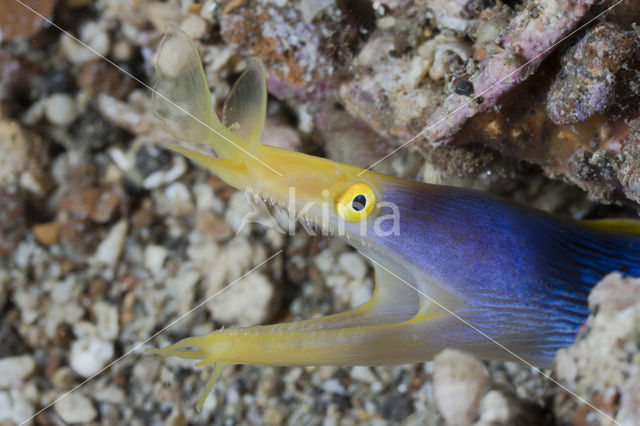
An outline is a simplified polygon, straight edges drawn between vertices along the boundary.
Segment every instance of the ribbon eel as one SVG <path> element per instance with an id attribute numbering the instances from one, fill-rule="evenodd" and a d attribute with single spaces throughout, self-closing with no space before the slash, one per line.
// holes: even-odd
<path id="1" fill-rule="evenodd" d="M 155 113 L 175 136 L 186 142 L 212 147 L 217 157 L 175 145 L 173 149 L 207 168 L 234 187 L 251 192 L 279 206 L 295 210 L 296 215 L 344 239 L 371 260 L 375 271 L 375 289 L 371 300 L 352 311 L 313 320 L 244 328 L 226 328 L 203 336 L 189 337 L 165 348 L 148 350 L 154 353 L 198 360 L 197 366 L 215 364 L 214 371 L 196 408 L 200 408 L 224 366 L 231 364 L 277 365 L 374 365 L 411 363 L 428 360 L 444 348 L 459 348 L 485 359 L 525 360 L 541 367 L 549 366 L 557 349 L 571 344 L 588 314 L 587 299 L 590 290 L 606 273 L 616 270 L 629 274 L 640 274 L 640 226 L 634 220 L 577 221 L 559 218 L 473 190 L 433 185 L 394 177 L 325 159 L 260 144 L 265 119 L 267 98 L 265 71 L 260 60 L 253 59 L 235 84 L 223 107 L 222 122 L 216 115 L 197 50 L 187 35 L 171 26 L 157 52 L 157 84 L 153 98 Z M 295 189 L 295 202 L 290 199 L 291 188 Z"/>

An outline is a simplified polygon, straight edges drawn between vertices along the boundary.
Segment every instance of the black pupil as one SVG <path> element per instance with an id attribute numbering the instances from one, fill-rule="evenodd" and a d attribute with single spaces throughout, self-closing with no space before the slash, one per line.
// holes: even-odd
<path id="1" fill-rule="evenodd" d="M 365 196 L 363 194 L 359 194 L 353 199 L 352 204 L 352 208 L 356 211 L 358 212 L 364 209 L 366 205 L 367 200 Z"/>

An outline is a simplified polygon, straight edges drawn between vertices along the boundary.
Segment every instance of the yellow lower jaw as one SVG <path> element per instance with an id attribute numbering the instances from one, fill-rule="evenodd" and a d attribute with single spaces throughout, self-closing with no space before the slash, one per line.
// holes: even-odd
<path id="1" fill-rule="evenodd" d="M 206 396 L 225 365 L 232 364 L 270 365 L 279 366 L 309 365 L 368 365 L 399 364 L 427 360 L 436 353 L 438 347 L 430 343 L 436 340 L 437 329 L 428 325 L 444 316 L 443 311 L 425 309 L 421 307 L 415 290 L 376 267 L 376 288 L 370 301 L 351 311 L 322 318 L 296 322 L 246 328 L 233 328 L 220 330 L 204 336 L 186 338 L 166 348 L 148 350 L 152 353 L 182 357 L 201 361 L 196 366 L 215 364 L 215 369 L 205 391 Z"/>
<path id="2" fill-rule="evenodd" d="M 427 354 L 421 350 L 421 344 L 410 337 L 397 339 L 403 335 L 412 336 L 411 328 L 415 328 L 417 321 L 413 320 L 399 324 L 316 330 L 297 331 L 294 324 L 281 324 L 240 329 L 223 329 L 207 335 L 187 338 L 163 349 L 148 349 L 147 352 L 164 355 L 176 356 L 188 359 L 201 360 L 195 366 L 216 365 L 196 409 L 200 410 L 207 396 L 226 365 L 239 364 L 288 366 L 303 365 L 377 365 L 419 361 Z"/>
<path id="3" fill-rule="evenodd" d="M 244 328 L 235 328 L 219 330 L 203 336 L 189 337 L 163 349 L 148 349 L 147 352 L 181 357 L 187 359 L 202 360 L 195 366 L 202 366 L 212 364 L 240 364 L 286 366 L 317 365 L 368 365 L 399 364 L 420 361 L 430 357 L 430 351 L 425 349 L 425 341 L 419 338 L 420 331 L 430 319 L 422 315 L 408 321 L 394 324 L 361 326 L 331 329 L 305 329 L 299 330 L 296 323 Z"/>

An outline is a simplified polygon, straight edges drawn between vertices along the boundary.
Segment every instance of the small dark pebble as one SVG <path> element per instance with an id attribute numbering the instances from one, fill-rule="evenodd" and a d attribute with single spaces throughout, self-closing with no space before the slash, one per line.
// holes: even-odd
<path id="1" fill-rule="evenodd" d="M 410 399 L 404 396 L 392 395 L 381 401 L 381 414 L 387 419 L 396 422 L 400 422 L 407 418 L 413 411 L 412 403 Z"/>
<path id="2" fill-rule="evenodd" d="M 467 96 L 471 96 L 474 92 L 474 88 L 472 83 L 466 80 L 462 80 L 460 81 L 459 81 L 455 88 L 455 93 L 461 95 Z"/>
<path id="3" fill-rule="evenodd" d="M 55 93 L 65 93 L 72 92 L 76 87 L 74 79 L 68 72 L 54 72 L 47 75 L 44 81 L 44 85 L 43 90 L 45 96 L 51 95 Z"/>
<path id="4" fill-rule="evenodd" d="M 520 0 L 502 0 L 502 3 L 512 8 L 514 8 L 518 5 L 522 3 L 522 1 Z"/>
<path id="5" fill-rule="evenodd" d="M 176 375 L 177 379 L 180 381 L 186 380 L 188 377 L 188 376 L 192 374 L 192 370 L 185 368 L 179 368 L 179 369 Z"/>
<path id="6" fill-rule="evenodd" d="M 343 411 L 351 409 L 353 407 L 350 396 L 344 395 L 334 395 L 333 398 L 333 402 Z"/>
<path id="7" fill-rule="evenodd" d="M 405 32 L 400 32 L 395 35 L 393 40 L 394 44 L 394 49 L 399 56 L 405 54 L 411 49 L 411 45 L 409 39 L 409 35 Z"/>
<path id="8" fill-rule="evenodd" d="M 11 356 L 16 356 L 23 353 L 27 350 L 27 347 L 19 334 L 9 322 L 11 315 L 5 315 L 4 321 L 0 321 L 0 340 L 2 343 L 0 346 L 0 358 Z M 15 323 L 19 322 L 16 318 Z"/>
<path id="9" fill-rule="evenodd" d="M 15 186 L 0 187 L 0 190 L 0 220 L 0 255 L 8 255 L 18 244 L 21 241 L 26 230 L 25 201 L 23 193 Z"/>
<path id="10" fill-rule="evenodd" d="M 111 145 L 124 138 L 125 132 L 116 126 L 105 120 L 99 111 L 92 106 L 80 116 L 80 119 L 75 122 L 71 130 L 71 139 L 68 148 L 83 149 L 89 148 L 92 151 L 98 151 L 102 149 L 106 146 Z"/>
<path id="11" fill-rule="evenodd" d="M 167 151 L 158 149 L 150 146 L 143 146 L 135 153 L 135 162 L 136 170 L 144 177 L 145 177 L 156 171 L 161 169 L 170 162 L 170 156 Z"/>

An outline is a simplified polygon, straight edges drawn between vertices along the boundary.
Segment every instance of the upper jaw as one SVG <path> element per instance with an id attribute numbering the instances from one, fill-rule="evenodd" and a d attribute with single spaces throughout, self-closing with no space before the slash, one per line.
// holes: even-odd
<path id="1" fill-rule="evenodd" d="M 269 165 L 271 170 L 249 157 L 238 161 L 216 158 L 183 147 L 172 147 L 177 151 L 206 167 L 230 185 L 256 195 L 265 201 L 289 212 L 290 216 L 300 219 L 326 234 L 337 235 L 365 242 L 370 228 L 361 222 L 345 222 L 336 215 L 335 197 L 349 185 L 358 181 L 369 181 L 374 174 L 355 167 L 316 157 L 263 145 L 255 155 Z"/>

